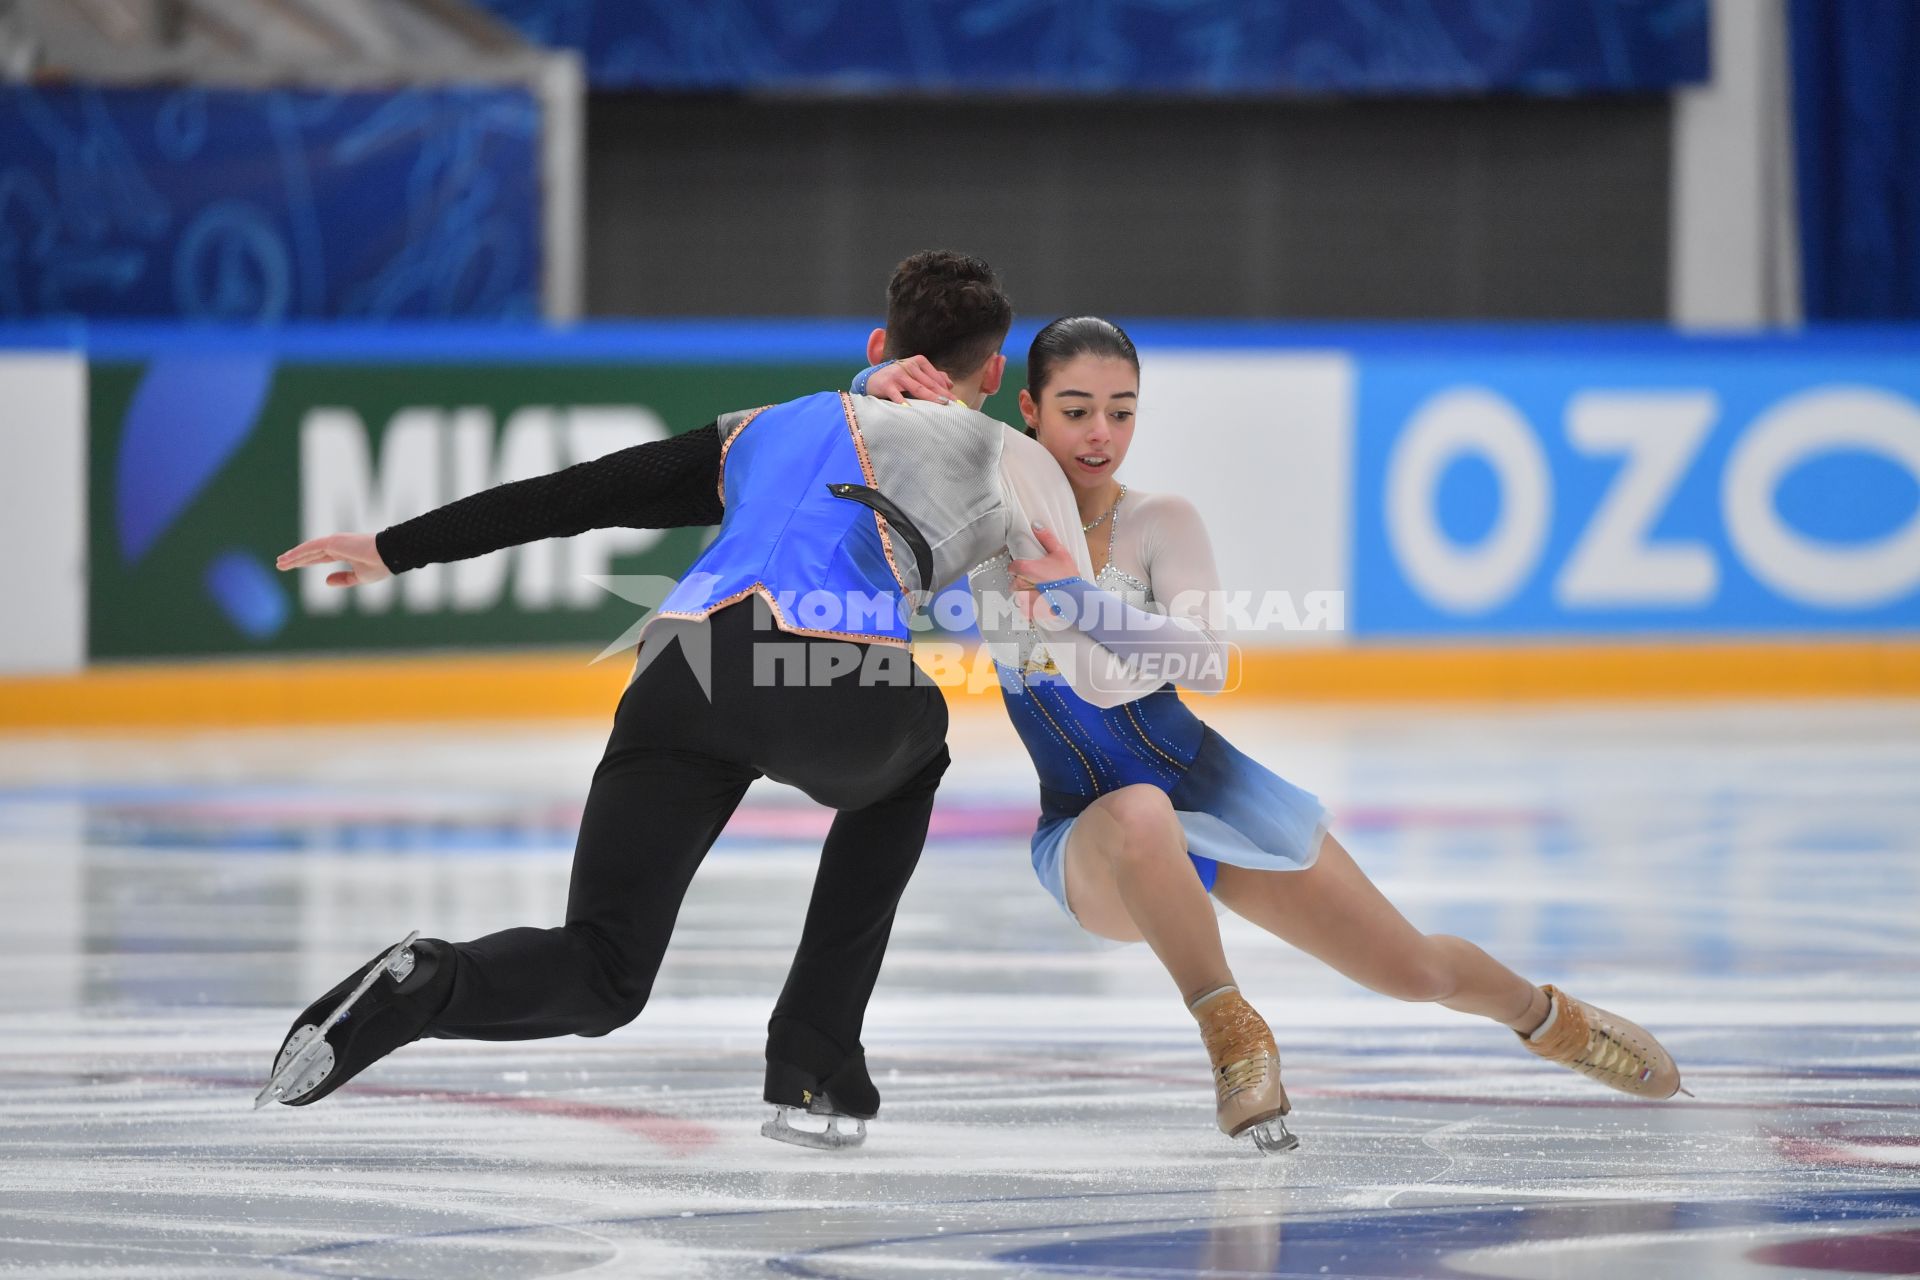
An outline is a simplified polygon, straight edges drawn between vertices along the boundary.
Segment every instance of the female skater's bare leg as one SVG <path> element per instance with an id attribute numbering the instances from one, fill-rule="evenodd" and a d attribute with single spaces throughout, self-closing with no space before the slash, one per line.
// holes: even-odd
<path id="1" fill-rule="evenodd" d="M 1118 941 L 1146 941 L 1161 961 L 1187 1002 L 1234 981 L 1222 949 L 1218 923 L 1206 890 L 1186 853 L 1185 836 L 1165 792 L 1144 784 L 1124 787 L 1098 798 L 1079 815 L 1070 832 L 1065 853 L 1065 878 L 1069 905 L 1079 923 L 1091 932 Z"/>
<path id="2" fill-rule="evenodd" d="M 1072 827 L 1064 857 L 1068 901 L 1083 928 L 1120 941 L 1146 940 L 1174 980 L 1197 1023 L 1212 1064 L 1217 1124 L 1229 1137 L 1249 1134 L 1262 1150 L 1285 1150 L 1296 1144 L 1281 1119 L 1290 1108 L 1281 1080 L 1279 1056 L 1270 1029 L 1239 993 L 1225 959 L 1214 909 L 1187 853 L 1185 836 L 1165 791 L 1138 784 L 1105 795 L 1084 810 Z"/>
<path id="3" fill-rule="evenodd" d="M 1328 833 L 1313 866 L 1301 871 L 1261 871 L 1221 865 L 1214 892 L 1231 910 L 1372 990 L 1403 1000 L 1440 1003 L 1453 1009 L 1490 1018 L 1524 1034 L 1534 1031 L 1548 1014 L 1548 995 L 1472 943 L 1458 937 L 1425 934 L 1415 928 L 1371 882 L 1335 838 Z"/>
<path id="4" fill-rule="evenodd" d="M 1339 843 L 1328 835 L 1313 866 L 1298 872 L 1254 871 L 1223 865 L 1213 892 L 1234 911 L 1373 990 L 1405 1000 L 1434 1002 L 1501 1022 L 1521 1035 L 1530 1051 L 1623 1092 L 1654 1099 L 1670 1097 L 1681 1088 L 1679 1070 L 1659 1041 L 1632 1021 L 1549 988 L 1537 988 L 1468 941 L 1445 935 L 1427 935 L 1414 928 L 1364 875 Z"/>

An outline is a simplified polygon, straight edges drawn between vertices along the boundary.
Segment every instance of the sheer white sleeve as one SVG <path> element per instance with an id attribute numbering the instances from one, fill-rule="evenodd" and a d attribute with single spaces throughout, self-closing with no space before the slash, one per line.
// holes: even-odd
<path id="1" fill-rule="evenodd" d="M 1064 591 L 1073 606 L 1070 625 L 1042 617 L 1047 654 L 1078 695 L 1097 706 L 1112 707 L 1142 697 L 1170 681 L 1200 692 L 1217 692 L 1225 686 L 1226 650 L 1210 620 L 1209 608 L 1218 595 L 1218 577 L 1204 524 L 1190 502 L 1171 496 L 1144 497 L 1126 521 L 1129 557 L 1150 568 L 1152 597 L 1165 603 L 1163 612 L 1143 610 L 1094 585 L 1070 487 L 1045 449 L 1008 429 L 1012 439 L 1003 455 L 1003 479 L 1020 538 L 1010 531 L 1009 544 L 1017 558 L 1038 555 L 1037 545 L 1025 533 L 1033 520 L 1059 531 L 1074 557 L 1077 576 Z M 1004 562 L 993 560 L 973 575 L 974 598 L 982 635 L 1000 666 L 1022 670 L 1039 637 L 1012 604 L 1012 586 Z"/>
<path id="2" fill-rule="evenodd" d="M 1175 495 L 1159 494 L 1147 499 L 1134 521 L 1142 530 L 1141 562 L 1147 567 L 1153 597 L 1164 609 L 1170 624 L 1178 628 L 1194 661 L 1190 666 L 1194 678 L 1176 681 L 1197 692 L 1218 693 L 1225 686 L 1227 647 L 1221 636 L 1217 612 L 1222 588 L 1209 536 L 1199 511 L 1189 500 Z"/>
<path id="3" fill-rule="evenodd" d="M 1126 662 L 1130 687 L 1145 692 L 1169 682 L 1200 692 L 1217 693 L 1226 685 L 1227 650 L 1215 631 L 1209 609 L 1217 599 L 1218 580 L 1203 523 L 1190 503 L 1174 496 L 1143 496 L 1130 521 L 1124 543 L 1115 543 L 1116 557 L 1123 547 L 1148 571 L 1150 595 L 1159 607 L 1141 607 L 1081 576 L 1040 585 L 1055 617 L 1040 617 L 1041 624 L 1058 637 L 1062 627 L 1070 627 Z M 1057 651 L 1062 639 L 1049 638 L 1049 651 Z"/>
<path id="4" fill-rule="evenodd" d="M 999 474 L 1010 521 L 1006 543 L 1014 558 L 1035 558 L 1046 554 L 1031 532 L 1035 523 L 1054 531 L 1073 553 L 1076 571 L 1089 578 L 1093 572 L 1083 540 L 1075 536 L 1081 523 L 1071 487 L 1052 456 L 1039 443 L 1010 427 L 1006 427 Z"/>
<path id="5" fill-rule="evenodd" d="M 1056 532 L 1073 556 L 1076 572 L 1089 578 L 1093 572 L 1080 531 L 1081 522 L 1069 483 L 1050 454 L 1027 436 L 1007 426 L 1001 458 L 1001 484 L 1008 514 L 1007 551 L 1015 558 L 1035 558 L 1045 553 L 1031 532 L 1035 523 Z M 1007 672 L 1021 671 L 1038 638 L 1015 604 L 1005 553 L 981 566 L 970 578 L 979 629 L 996 663 Z M 1122 661 L 1083 633 L 1071 629 L 1048 637 L 1047 647 L 1056 667 L 1078 695 L 1098 706 L 1116 706 L 1152 690 L 1131 679 Z"/>

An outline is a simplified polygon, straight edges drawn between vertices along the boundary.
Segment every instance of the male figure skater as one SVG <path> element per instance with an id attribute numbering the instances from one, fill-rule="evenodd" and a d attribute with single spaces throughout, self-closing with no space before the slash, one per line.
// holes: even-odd
<path id="1" fill-rule="evenodd" d="M 345 560 L 328 582 L 347 587 L 423 565 L 595 527 L 715 523 L 721 531 L 651 621 L 581 819 L 564 926 L 514 928 L 460 944 L 411 936 L 319 998 L 296 1019 L 257 1102 L 314 1103 L 389 1052 L 418 1038 L 514 1039 L 607 1034 L 644 1008 L 688 883 L 750 784 L 763 775 L 790 783 L 838 812 L 825 843 L 799 949 L 770 1023 L 764 1097 L 778 1108 L 763 1133 L 809 1146 L 857 1145 L 880 1101 L 864 1064 L 861 1029 L 899 899 L 923 847 L 935 790 L 948 762 L 944 696 L 907 658 L 907 600 L 950 582 L 1006 546 L 1018 557 L 1041 554 L 1031 528 L 1072 529 L 1079 520 L 1069 486 L 1044 448 L 976 409 L 1000 385 L 1012 309 L 988 265 L 959 254 L 926 251 L 901 262 L 888 287 L 885 353 L 923 354 L 950 384 L 950 403 L 891 402 L 830 392 L 718 419 L 709 428 L 475 495 L 372 536 L 348 533 L 307 541 L 280 558 L 282 569 Z M 794 616 L 795 599 L 844 603 L 822 616 Z"/>

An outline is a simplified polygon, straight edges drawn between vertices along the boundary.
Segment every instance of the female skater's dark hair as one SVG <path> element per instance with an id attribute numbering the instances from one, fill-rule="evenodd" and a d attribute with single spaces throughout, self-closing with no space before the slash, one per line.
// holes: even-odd
<path id="1" fill-rule="evenodd" d="M 1093 316 L 1061 317 L 1045 326 L 1034 338 L 1029 349 L 1027 369 L 1027 390 L 1036 400 L 1059 366 L 1079 356 L 1086 355 L 1124 359 L 1139 373 L 1139 358 L 1133 342 L 1120 327 L 1105 319 Z"/>
<path id="2" fill-rule="evenodd" d="M 894 359 L 918 353 L 951 377 L 962 378 L 975 372 L 1000 349 L 1013 320 L 1013 309 L 992 268 L 979 258 L 944 250 L 928 250 L 912 255 L 899 264 L 889 282 L 886 327 L 886 354 Z"/>

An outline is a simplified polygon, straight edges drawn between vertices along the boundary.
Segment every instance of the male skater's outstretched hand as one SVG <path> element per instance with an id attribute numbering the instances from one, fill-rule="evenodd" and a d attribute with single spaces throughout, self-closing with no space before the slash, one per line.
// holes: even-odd
<path id="1" fill-rule="evenodd" d="M 374 535 L 357 533 L 338 533 L 308 540 L 281 554 L 276 561 L 278 569 L 285 571 L 331 562 L 344 562 L 348 568 L 330 573 L 326 580 L 330 587 L 346 587 L 369 584 L 392 576 L 392 572 L 380 556 Z"/>

